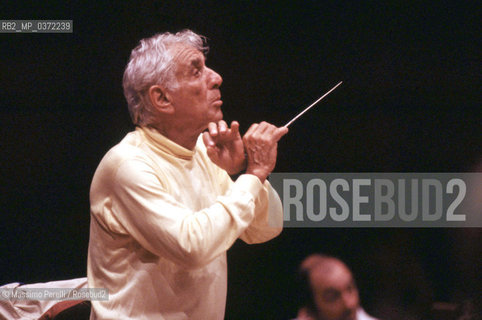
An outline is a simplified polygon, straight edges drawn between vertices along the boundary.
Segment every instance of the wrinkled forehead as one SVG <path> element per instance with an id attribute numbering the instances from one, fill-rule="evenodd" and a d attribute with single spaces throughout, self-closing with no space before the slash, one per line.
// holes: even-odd
<path id="1" fill-rule="evenodd" d="M 193 65 L 204 63 L 205 57 L 203 53 L 196 48 L 192 46 L 185 44 L 177 43 L 170 46 L 169 51 L 172 56 L 173 62 L 179 67 L 185 66 L 186 67 Z"/>

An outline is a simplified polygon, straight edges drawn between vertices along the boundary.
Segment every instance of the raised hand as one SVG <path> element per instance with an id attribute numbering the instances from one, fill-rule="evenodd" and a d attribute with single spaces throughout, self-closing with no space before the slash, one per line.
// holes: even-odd
<path id="1" fill-rule="evenodd" d="M 279 128 L 266 122 L 262 122 L 259 124 L 253 124 L 246 133 L 243 138 L 244 146 L 247 156 L 247 166 L 246 173 L 255 175 L 263 182 L 275 167 L 277 155 L 277 143 L 281 137 L 287 133 L 288 129 L 284 127 Z"/>
<path id="2" fill-rule="evenodd" d="M 239 132 L 239 123 L 236 121 L 232 121 L 230 129 L 225 121 L 222 120 L 217 123 L 211 122 L 208 126 L 208 131 L 203 133 L 203 141 L 207 148 L 207 153 L 210 159 L 218 166 L 227 171 L 228 174 L 232 175 L 238 173 L 246 167 L 246 160 L 243 142 Z"/>

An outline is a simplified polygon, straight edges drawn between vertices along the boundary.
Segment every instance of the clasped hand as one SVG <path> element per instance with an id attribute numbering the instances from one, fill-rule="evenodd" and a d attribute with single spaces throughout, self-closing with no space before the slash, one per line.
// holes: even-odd
<path id="1" fill-rule="evenodd" d="M 242 139 L 239 130 L 239 122 L 233 121 L 230 129 L 225 121 L 222 120 L 217 123 L 209 123 L 207 131 L 203 133 L 203 141 L 207 148 L 207 153 L 211 160 L 220 167 L 227 171 L 231 175 L 235 174 L 246 168 L 246 173 L 256 175 L 262 183 L 275 167 L 277 155 L 277 143 L 281 137 L 287 133 L 288 129 L 284 127 L 279 128 L 266 122 L 262 122 L 259 124 L 252 124 Z"/>

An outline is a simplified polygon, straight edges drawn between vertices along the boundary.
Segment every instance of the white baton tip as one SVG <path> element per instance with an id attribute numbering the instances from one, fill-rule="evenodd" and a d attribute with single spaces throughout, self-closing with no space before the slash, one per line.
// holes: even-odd
<path id="1" fill-rule="evenodd" d="M 291 120 L 288 123 L 283 126 L 286 127 L 287 127 L 298 118 L 315 105 L 320 101 L 334 90 L 340 85 L 344 82 L 342 81 L 341 81 L 337 84 L 331 89 L 319 98 L 309 106 L 306 108 Z"/>

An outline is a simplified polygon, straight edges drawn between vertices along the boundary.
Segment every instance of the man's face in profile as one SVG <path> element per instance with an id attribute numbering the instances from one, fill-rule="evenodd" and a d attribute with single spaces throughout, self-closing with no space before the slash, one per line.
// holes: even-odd
<path id="1" fill-rule="evenodd" d="M 222 119 L 223 115 L 221 109 L 222 102 L 219 88 L 222 83 L 222 79 L 220 75 L 205 65 L 205 58 L 202 52 L 192 47 L 184 45 L 177 45 L 171 49 L 176 65 L 176 70 L 175 74 L 179 86 L 169 92 L 169 99 L 175 110 L 176 116 L 186 120 L 186 125 L 193 129 L 199 128 L 199 132 L 202 132 L 207 126 L 209 122 L 216 122 Z"/>
<path id="2" fill-rule="evenodd" d="M 354 320 L 356 316 L 356 312 L 359 305 L 359 299 L 358 290 L 349 269 L 341 263 L 337 263 L 329 270 L 316 268 L 311 271 L 310 276 L 310 282 L 313 293 L 314 302 L 318 310 L 318 318 L 324 320 Z"/>

